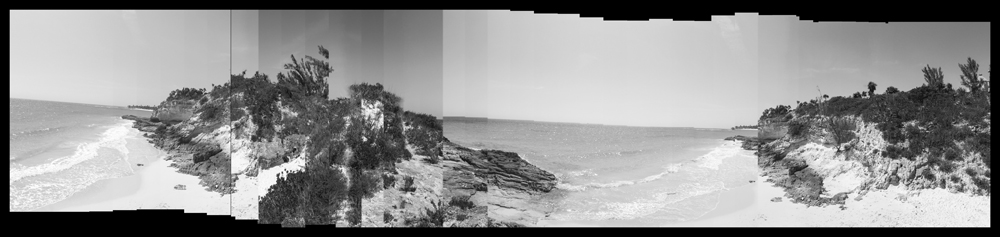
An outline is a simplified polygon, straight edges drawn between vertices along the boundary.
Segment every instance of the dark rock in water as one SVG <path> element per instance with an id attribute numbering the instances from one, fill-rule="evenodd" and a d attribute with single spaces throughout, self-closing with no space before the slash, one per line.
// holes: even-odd
<path id="1" fill-rule="evenodd" d="M 755 137 L 749 137 L 740 135 L 736 135 L 738 136 L 728 137 L 723 140 L 732 141 L 741 141 L 742 143 L 741 147 L 746 150 L 758 150 L 759 146 L 763 143 L 761 140 Z"/>
<path id="2" fill-rule="evenodd" d="M 179 185 L 175 185 L 174 188 L 174 189 L 179 190 L 186 190 L 186 186 L 184 185 L 177 184 Z"/>
<path id="3" fill-rule="evenodd" d="M 145 166 L 143 164 L 139 163 L 138 162 L 137 166 Z"/>
<path id="4" fill-rule="evenodd" d="M 749 183 L 755 183 L 755 180 L 750 180 Z"/>
<path id="5" fill-rule="evenodd" d="M 123 119 L 137 121 L 141 119 L 137 116 L 133 115 L 125 115 L 120 117 Z"/>
<path id="6" fill-rule="evenodd" d="M 782 198 L 780 197 L 775 197 L 770 200 L 772 202 L 781 202 L 782 200 Z"/>

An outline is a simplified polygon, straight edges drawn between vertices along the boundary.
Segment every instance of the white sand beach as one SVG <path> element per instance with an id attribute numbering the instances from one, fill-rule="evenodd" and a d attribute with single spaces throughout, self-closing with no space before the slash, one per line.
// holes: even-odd
<path id="1" fill-rule="evenodd" d="M 976 197 L 965 194 L 954 194 L 942 189 L 912 191 L 896 186 L 883 190 L 868 192 L 860 201 L 854 200 L 857 194 L 851 194 L 842 211 L 841 206 L 813 207 L 792 203 L 785 198 L 780 202 L 771 202 L 773 197 L 783 197 L 785 191 L 766 181 L 766 177 L 759 177 L 752 188 L 736 189 L 723 193 L 718 208 L 700 219 L 668 225 L 676 227 L 688 226 L 697 227 L 990 227 L 990 197 Z"/>
<path id="2" fill-rule="evenodd" d="M 206 213 L 212 215 L 230 215 L 230 198 L 228 194 L 224 196 L 218 193 L 205 190 L 199 183 L 199 178 L 195 176 L 177 172 L 176 168 L 170 167 L 170 161 L 164 160 L 165 156 L 158 156 L 160 158 L 136 168 L 136 174 L 120 178 L 100 181 L 63 201 L 42 208 L 37 211 L 102 211 L 148 209 L 182 209 L 188 213 Z M 185 185 L 185 190 L 173 189 L 177 185 Z"/>

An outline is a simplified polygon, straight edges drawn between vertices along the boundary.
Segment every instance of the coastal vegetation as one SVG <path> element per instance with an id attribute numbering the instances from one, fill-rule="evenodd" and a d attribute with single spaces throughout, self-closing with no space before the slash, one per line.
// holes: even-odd
<path id="1" fill-rule="evenodd" d="M 202 99 L 202 96 L 206 93 L 206 89 L 202 88 L 201 89 L 191 88 L 184 88 L 171 91 L 167 99 L 168 101 L 173 100 L 197 100 Z"/>
<path id="2" fill-rule="evenodd" d="M 212 85 L 211 90 L 185 88 L 173 91 L 149 120 L 131 116 L 140 130 L 152 133 L 145 135 L 156 145 L 167 150 L 191 154 L 171 158 L 182 172 L 201 176 L 204 186 L 222 193 L 238 194 L 234 183 L 265 179 L 274 180 L 257 202 L 255 216 L 263 224 L 280 224 L 286 226 L 341 224 L 352 226 L 443 226 L 445 221 L 460 219 L 451 226 L 487 226 L 486 207 L 471 201 L 472 194 L 487 191 L 486 179 L 502 175 L 509 178 L 495 181 L 499 189 L 531 195 L 551 191 L 555 185 L 555 176 L 524 161 L 515 153 L 496 151 L 475 152 L 450 144 L 443 135 L 443 121 L 432 115 L 402 110 L 402 98 L 388 91 L 380 84 L 361 83 L 349 86 L 347 98 L 329 98 L 327 79 L 332 70 L 325 61 L 308 56 L 297 58 L 293 56 L 283 71 L 273 78 L 259 72 L 232 74 L 228 83 Z M 363 200 L 375 198 L 380 191 L 383 198 L 392 198 L 392 209 L 369 211 L 362 209 Z M 283 169 L 277 176 L 266 177 L 258 176 L 273 169 Z M 445 187 L 463 194 L 442 194 L 439 190 L 446 181 Z M 450 165 L 455 175 L 442 177 L 441 170 Z M 445 164 L 445 146 L 453 151 Z M 496 226 L 524 226 L 518 223 L 506 222 Z M 319 46 L 320 55 L 328 59 L 328 51 Z M 512 171 L 502 167 L 522 167 Z M 458 156 L 457 150 L 470 153 Z"/>
<path id="3" fill-rule="evenodd" d="M 759 125 L 738 125 L 740 126 L 735 126 L 731 128 L 731 130 L 746 129 L 758 129 L 759 127 Z"/>
<path id="4" fill-rule="evenodd" d="M 158 107 L 157 106 L 153 106 L 139 105 L 128 105 L 127 108 L 134 109 L 139 109 L 154 110 Z"/>
<path id="5" fill-rule="evenodd" d="M 961 88 L 956 88 L 949 83 L 945 83 L 943 70 L 929 66 L 922 68 L 924 85 L 904 91 L 889 85 L 882 94 L 877 92 L 878 86 L 874 81 L 868 83 L 865 91 L 855 92 L 851 97 L 822 95 L 811 101 L 798 102 L 794 109 L 781 105 L 765 110 L 760 117 L 760 124 L 780 124 L 788 130 L 785 139 L 763 146 L 770 148 L 761 152 L 761 165 L 788 168 L 788 178 L 803 180 L 789 183 L 822 185 L 823 180 L 805 164 L 782 160 L 788 151 L 801 147 L 806 142 L 833 145 L 838 153 L 850 160 L 857 160 L 867 167 L 871 179 L 865 182 L 883 188 L 889 183 L 896 184 L 903 183 L 912 184 L 914 188 L 948 188 L 960 192 L 971 192 L 982 195 L 990 195 L 989 172 L 991 168 L 990 125 L 990 92 L 987 81 L 978 76 L 978 64 L 971 58 L 961 65 Z M 864 126 L 871 126 L 879 132 L 859 134 Z M 855 151 L 855 146 L 865 146 L 864 150 Z M 907 162 L 892 162 L 901 158 Z M 881 134 L 874 137 L 867 134 Z"/>
<path id="6" fill-rule="evenodd" d="M 395 185 L 395 177 L 388 174 L 395 172 L 395 164 L 412 156 L 407 148 L 408 141 L 420 155 L 435 156 L 434 150 L 441 137 L 441 123 L 432 116 L 403 110 L 401 98 L 385 90 L 384 85 L 363 83 L 350 85 L 348 98 L 329 98 L 329 87 L 327 79 L 333 70 L 324 60 L 308 56 L 301 58 L 291 57 L 291 62 L 284 65 L 285 71 L 278 74 L 275 80 L 259 72 L 249 75 L 245 72 L 231 76 L 231 83 L 219 86 L 219 95 L 231 97 L 231 119 L 236 137 L 264 144 L 279 143 L 286 147 L 273 156 L 253 157 L 263 169 L 277 166 L 296 158 L 305 159 L 308 168 L 279 179 L 260 202 L 261 223 L 285 223 L 290 219 L 305 219 L 304 224 L 331 224 L 338 219 L 315 219 L 321 215 L 331 216 L 337 210 L 347 210 L 342 218 L 352 225 L 358 225 L 362 221 L 361 202 L 383 189 L 389 189 Z M 201 118 L 214 119 L 226 116 L 211 106 L 202 106 Z M 326 181 L 328 189 L 311 188 L 313 173 L 330 178 Z M 413 177 L 404 177 L 402 190 L 410 192 L 416 191 Z M 328 60 L 329 52 L 320 45 L 318 53 Z M 311 197 L 326 197 L 324 202 L 308 202 Z M 319 214 L 300 210 L 330 210 Z M 346 170 L 346 176 L 341 174 L 340 169 Z"/>

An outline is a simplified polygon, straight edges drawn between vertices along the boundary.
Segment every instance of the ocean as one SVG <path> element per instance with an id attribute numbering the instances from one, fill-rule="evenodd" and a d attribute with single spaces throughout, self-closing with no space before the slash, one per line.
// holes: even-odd
<path id="1" fill-rule="evenodd" d="M 526 160 L 556 175 L 560 180 L 556 190 L 541 201 L 555 210 L 545 221 L 604 226 L 656 226 L 696 219 L 714 209 L 721 192 L 746 185 L 757 176 L 756 158 L 751 151 L 742 150 L 738 144 L 722 140 L 733 135 L 756 136 L 755 130 L 637 127 L 503 120 L 477 120 L 446 118 L 444 122 L 444 135 L 453 142 L 470 148 L 503 150 L 518 153 Z"/>
<path id="2" fill-rule="evenodd" d="M 139 131 L 131 128 L 132 121 L 120 119 L 122 115 L 150 116 L 152 112 L 130 109 L 121 107 L 19 99 L 10 98 L 10 211 L 30 211 L 65 199 L 99 180 L 116 178 L 134 174 L 134 155 L 130 158 L 130 150 L 148 149 L 149 145 Z"/>

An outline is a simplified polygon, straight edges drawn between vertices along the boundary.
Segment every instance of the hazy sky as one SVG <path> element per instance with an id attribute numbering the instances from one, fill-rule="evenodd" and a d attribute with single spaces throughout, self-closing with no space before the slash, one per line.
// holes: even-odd
<path id="1" fill-rule="evenodd" d="M 574 15 L 534 14 L 526 12 L 492 11 L 445 11 L 444 16 L 444 47 L 445 67 L 444 116 L 458 116 L 639 126 L 727 128 L 735 125 L 754 124 L 760 111 L 757 107 L 757 18 L 752 15 L 717 17 L 711 22 L 674 22 L 666 20 L 655 20 L 647 22 L 614 22 Z"/>
<path id="2" fill-rule="evenodd" d="M 230 40 L 229 11 L 37 11 L 12 11 L 10 17 L 10 97 L 45 100 L 122 106 L 131 104 L 156 105 L 167 97 L 170 91 L 184 87 L 208 88 L 212 83 L 219 84 L 228 81 Z"/>
<path id="3" fill-rule="evenodd" d="M 300 58 L 309 55 L 320 59 L 317 46 L 322 45 L 331 52 L 329 62 L 334 70 L 329 79 L 331 98 L 348 96 L 348 86 L 361 82 L 382 83 L 387 90 L 403 98 L 403 109 L 438 116 L 442 116 L 442 11 L 276 11 L 262 10 L 258 11 L 234 11 L 233 37 L 233 62 L 234 74 L 246 70 L 250 74 L 258 70 L 274 80 L 278 72 L 284 72 L 283 65 L 291 62 L 290 55 Z"/>
<path id="4" fill-rule="evenodd" d="M 849 96 L 856 92 L 867 91 L 867 82 L 872 81 L 879 85 L 875 93 L 883 93 L 889 85 L 905 91 L 921 85 L 925 82 L 921 70 L 926 65 L 942 68 L 946 83 L 952 83 L 955 88 L 961 87 L 959 65 L 971 56 L 980 66 L 980 73 L 986 76 L 990 63 L 990 23 L 815 23 L 811 21 L 800 21 L 795 17 L 762 16 L 759 21 L 760 25 L 760 86 L 759 111 L 779 104 L 794 105 L 796 101 L 807 101 L 820 95 L 817 85 L 823 94 L 834 96 Z"/>
<path id="5" fill-rule="evenodd" d="M 846 96 L 865 89 L 868 81 L 877 82 L 879 94 L 890 85 L 906 91 L 923 83 L 921 68 L 926 64 L 944 69 L 945 82 L 960 88 L 958 64 L 970 56 L 981 64 L 980 73 L 986 74 L 990 64 L 990 23 L 843 23 L 800 21 L 795 17 L 743 15 L 715 17 L 712 22 L 634 21 L 612 21 L 568 15 L 502 11 L 11 11 L 10 97 L 109 105 L 158 104 L 171 90 L 187 87 L 203 88 L 227 82 L 229 73 L 260 71 L 274 78 L 291 55 L 320 57 L 316 46 L 322 45 L 331 51 L 331 97 L 346 97 L 348 85 L 363 82 L 379 82 L 404 99 L 403 106 L 409 110 L 436 115 L 641 126 L 725 128 L 755 123 L 764 108 L 809 100 L 823 94 Z"/>

